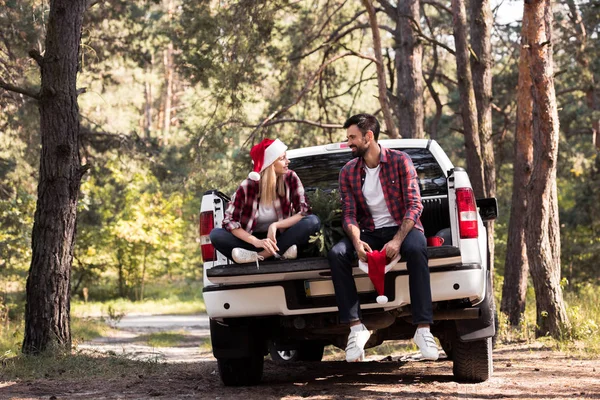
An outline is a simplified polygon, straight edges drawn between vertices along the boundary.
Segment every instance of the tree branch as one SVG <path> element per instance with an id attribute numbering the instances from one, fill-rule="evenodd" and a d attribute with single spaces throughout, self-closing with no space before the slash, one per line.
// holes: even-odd
<path id="1" fill-rule="evenodd" d="M 413 28 L 419 37 L 430 43 L 434 44 L 447 50 L 450 54 L 455 55 L 455 51 L 445 44 L 440 42 L 435 39 L 428 37 L 422 30 L 419 24 L 412 16 L 405 14 L 400 14 L 400 16 L 404 17 L 410 20 L 412 24 Z"/>
<path id="2" fill-rule="evenodd" d="M 377 80 L 377 79 L 376 75 L 370 77 L 365 79 L 362 79 L 362 72 L 360 80 L 354 83 L 345 91 L 325 98 L 326 101 L 334 99 L 345 95 L 350 93 L 354 87 L 359 86 L 363 83 L 366 82 L 373 80 Z M 365 68 L 366 70 L 366 67 L 370 66 L 372 64 L 368 64 Z M 363 71 L 364 73 L 364 68 Z"/>
<path id="3" fill-rule="evenodd" d="M 450 8 L 434 0 L 421 0 L 421 3 L 424 4 L 430 5 L 438 9 L 438 10 L 442 10 L 449 14 L 450 15 L 452 15 L 452 12 Z"/>
<path id="4" fill-rule="evenodd" d="M 327 40 L 321 45 L 305 54 L 299 56 L 291 57 L 290 56 L 290 60 L 295 60 L 304 58 L 325 47 L 329 47 L 334 43 L 338 41 L 343 37 L 354 30 L 367 28 L 370 26 L 367 24 L 361 24 L 351 28 L 342 33 L 340 33 L 344 28 L 350 25 L 356 21 L 362 14 L 366 13 L 366 10 L 362 10 L 357 12 L 346 22 L 337 27 L 329 36 Z"/>
<path id="5" fill-rule="evenodd" d="M 40 99 L 39 92 L 37 93 L 31 90 L 26 89 L 15 86 L 7 83 L 2 80 L 0 80 L 0 88 L 4 89 L 4 90 L 13 92 L 18 93 L 39 101 Z"/>
<path id="6" fill-rule="evenodd" d="M 314 74 L 313 74 L 295 100 L 291 103 L 279 110 L 272 113 L 259 124 L 255 128 L 243 144 L 242 147 L 251 142 L 257 132 L 269 122 L 277 118 L 299 102 L 312 88 L 320 75 L 327 66 L 342 58 L 353 55 L 358 55 L 358 53 L 352 52 L 348 52 L 336 56 L 324 62 Z"/>
<path id="7" fill-rule="evenodd" d="M 381 5 L 382 6 L 384 11 L 387 15 L 391 17 L 396 15 L 397 13 L 397 8 L 392 5 L 388 0 L 377 0 Z"/>
<path id="8" fill-rule="evenodd" d="M 38 66 L 42 67 L 44 60 L 43 56 L 42 56 L 38 50 L 34 49 L 31 49 L 28 54 L 32 58 L 37 62 Z"/>
<path id="9" fill-rule="evenodd" d="M 262 126 L 265 127 L 283 123 L 297 123 L 309 125 L 318 127 L 326 129 L 342 129 L 343 125 L 339 124 L 325 123 L 315 121 L 287 118 L 289 119 L 281 118 L 283 119 L 272 120 Z M 245 126 L 248 127 L 254 127 L 252 126 Z"/>
<path id="10" fill-rule="evenodd" d="M 86 5 L 86 9 L 88 10 L 94 6 L 102 1 L 103 0 L 88 0 Z"/>
<path id="11" fill-rule="evenodd" d="M 561 90 L 556 92 L 556 96 L 558 97 L 559 96 L 573 92 L 579 91 L 585 94 L 587 89 L 579 87 L 574 87 L 576 88 L 570 88 Z"/>

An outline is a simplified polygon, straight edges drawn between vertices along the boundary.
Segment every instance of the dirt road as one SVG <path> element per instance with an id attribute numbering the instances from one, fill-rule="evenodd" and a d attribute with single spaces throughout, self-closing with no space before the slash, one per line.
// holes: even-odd
<path id="1" fill-rule="evenodd" d="M 410 354 L 370 355 L 369 362 L 349 364 L 343 361 L 341 353 L 330 354 L 321 363 L 298 363 L 281 366 L 266 359 L 263 384 L 253 387 L 233 388 L 223 387 L 219 378 L 217 365 L 206 342 L 206 336 L 199 333 L 175 348 L 144 349 L 144 343 L 136 342 L 136 331 L 123 331 L 124 337 L 105 338 L 93 345 L 100 350 L 114 351 L 101 347 L 115 345 L 123 351 L 130 351 L 128 357 L 143 358 L 153 351 L 155 358 L 151 368 L 145 373 L 134 372 L 135 365 L 130 366 L 118 377 L 106 381 L 93 376 L 71 379 L 65 374 L 27 381 L 0 382 L 0 399 L 194 399 L 198 398 L 217 399 L 385 399 L 389 398 L 412 399 L 454 399 L 458 398 L 479 399 L 600 399 L 600 360 L 581 358 L 550 350 L 539 343 L 499 346 L 494 353 L 495 370 L 493 378 L 482 384 L 465 384 L 454 382 L 452 375 L 452 363 L 444 358 L 436 362 L 410 361 Z"/>

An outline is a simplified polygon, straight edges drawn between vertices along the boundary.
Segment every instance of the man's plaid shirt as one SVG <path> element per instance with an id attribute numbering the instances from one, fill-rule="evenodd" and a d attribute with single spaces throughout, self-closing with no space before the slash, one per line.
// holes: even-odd
<path id="1" fill-rule="evenodd" d="M 415 228 L 423 231 L 420 217 L 423 207 L 420 194 L 418 177 L 410 156 L 403 152 L 381 147 L 380 162 L 381 166 L 379 176 L 386 204 L 391 215 L 399 227 L 404 219 L 412 219 L 415 223 Z M 362 189 L 365 179 L 365 163 L 363 157 L 357 157 L 346 164 L 339 173 L 339 185 L 342 203 L 342 210 L 343 226 L 345 230 L 351 225 L 357 226 L 362 230 L 367 230 L 371 231 L 375 229 L 373 219 L 366 202 Z"/>
<path id="2" fill-rule="evenodd" d="M 259 182 L 248 179 L 246 179 L 241 184 L 233 196 L 225 213 L 224 219 L 221 226 L 230 232 L 235 229 L 242 228 L 247 232 L 252 233 L 257 223 L 257 215 L 259 203 Z M 306 199 L 304 188 L 297 174 L 293 170 L 289 170 L 284 177 L 285 189 L 286 193 L 284 197 L 277 196 L 274 202 L 274 206 L 279 220 L 287 218 L 298 213 L 305 215 L 310 214 L 310 208 Z"/>

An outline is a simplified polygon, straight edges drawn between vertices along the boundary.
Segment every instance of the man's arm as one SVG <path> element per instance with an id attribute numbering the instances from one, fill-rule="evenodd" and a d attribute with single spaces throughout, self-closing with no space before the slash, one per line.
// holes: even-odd
<path id="1" fill-rule="evenodd" d="M 414 226 L 415 222 L 410 219 L 404 219 L 398 231 L 390 242 L 387 243 L 385 247 L 386 249 L 386 257 L 390 259 L 394 259 L 399 253 L 403 241 Z"/>
<path id="2" fill-rule="evenodd" d="M 418 176 L 411 159 L 406 153 L 401 153 L 401 159 L 399 160 L 398 173 L 400 178 L 401 192 L 403 202 L 405 209 L 401 225 L 393 239 L 386 244 L 386 256 L 391 259 L 395 258 L 399 254 L 402 243 L 405 238 L 415 225 L 421 214 L 423 207 L 420 194 Z"/>
<path id="3" fill-rule="evenodd" d="M 356 203 L 349 180 L 349 171 L 344 167 L 340 172 L 339 181 L 342 209 L 342 218 L 344 231 L 346 232 L 354 247 L 360 260 L 367 262 L 366 253 L 372 251 L 368 244 L 360 240 L 360 229 L 356 217 Z"/>

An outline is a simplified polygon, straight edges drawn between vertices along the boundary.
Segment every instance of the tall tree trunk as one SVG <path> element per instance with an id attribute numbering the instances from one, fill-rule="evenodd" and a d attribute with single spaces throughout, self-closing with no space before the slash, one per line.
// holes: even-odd
<path id="1" fill-rule="evenodd" d="M 81 178 L 85 170 L 81 167 L 78 149 L 79 119 L 76 83 L 83 16 L 86 8 L 86 1 L 60 0 L 51 0 L 48 20 L 45 55 L 38 58 L 41 69 L 41 88 L 39 106 L 42 149 L 41 154 L 37 204 L 32 235 L 32 260 L 26 286 L 25 335 L 22 349 L 25 354 L 37 354 L 48 349 L 65 350 L 70 351 L 71 345 L 70 318 L 70 280 L 76 225 L 76 211 Z"/>
<path id="2" fill-rule="evenodd" d="M 532 98 L 532 84 L 529 69 L 529 55 L 525 38 L 523 34 L 520 51 L 518 85 L 517 92 L 517 119 L 514 146 L 513 185 L 504 277 L 501 305 L 501 311 L 507 315 L 510 325 L 518 327 L 525 309 L 526 301 L 527 278 L 529 270 L 525 240 L 526 221 L 524 217 L 527 211 L 527 198 L 528 192 L 526 188 L 529 182 L 532 168 L 533 149 L 532 116 L 533 109 Z M 524 14 L 522 24 L 523 33 L 530 29 L 531 22 L 528 14 Z"/>
<path id="3" fill-rule="evenodd" d="M 395 59 L 397 80 L 396 93 L 397 102 L 396 109 L 398 114 L 400 135 L 404 138 L 424 138 L 423 80 L 422 71 L 422 57 L 423 51 L 421 42 L 417 38 L 413 25 L 420 22 L 420 13 L 419 0 L 399 0 L 397 7 L 397 15 L 395 16 L 397 22 L 395 39 L 396 43 L 396 54 Z M 395 17 L 390 15 L 391 19 Z"/>
<path id="4" fill-rule="evenodd" d="M 457 75 L 461 104 L 461 110 L 466 150 L 467 168 L 469 175 L 476 197 L 480 198 L 484 197 L 484 169 L 479 136 L 477 110 L 470 65 L 469 60 L 469 53 L 466 28 L 466 14 L 464 0 L 452 0 L 453 23 L 456 48 Z"/>
<path id="5" fill-rule="evenodd" d="M 558 151 L 559 124 L 553 77 L 552 38 L 552 11 L 550 0 L 531 0 L 524 5 L 524 14 L 528 14 L 531 19 L 530 29 L 524 33 L 525 40 L 530 56 L 530 72 L 533 85 L 532 95 L 533 99 L 533 167 L 529 187 L 526 238 L 527 252 L 536 296 L 537 332 L 538 336 L 549 334 L 558 339 L 564 327 L 569 325 L 560 285 L 560 241 L 558 231 L 558 212 L 556 188 L 556 166 Z"/>
<path id="6" fill-rule="evenodd" d="M 470 22 L 471 30 L 471 46 L 475 55 L 471 60 L 471 65 L 473 77 L 473 85 L 476 99 L 479 135 L 484 171 L 484 191 L 485 197 L 496 197 L 496 182 L 495 159 L 492 138 L 492 74 L 491 33 L 493 21 L 489 0 L 470 0 L 471 18 Z M 488 256 L 491 269 L 494 265 L 494 222 L 490 220 L 487 224 L 488 246 Z"/>
<path id="7" fill-rule="evenodd" d="M 391 138 L 398 138 L 398 131 L 394 123 L 388 100 L 386 78 L 381 47 L 381 39 L 379 31 L 379 27 L 377 21 L 376 13 L 371 0 L 362 0 L 363 4 L 367 10 L 372 34 L 374 50 L 376 61 L 376 66 L 378 85 L 379 101 L 383 113 L 387 131 L 387 135 Z"/>
<path id="8" fill-rule="evenodd" d="M 165 86 L 165 91 L 163 123 L 163 145 L 168 145 L 170 140 L 170 131 L 173 95 L 174 73 L 173 52 L 174 50 L 173 43 L 169 42 L 166 49 L 164 51 L 164 56 Z M 174 4 L 173 0 L 169 0 L 167 6 L 167 10 L 169 17 L 169 25 L 171 25 L 174 9 Z"/>
<path id="9" fill-rule="evenodd" d="M 173 58 L 173 44 L 169 43 L 164 51 L 165 84 L 164 112 L 162 141 L 164 146 L 169 145 L 172 108 L 174 71 Z"/>

